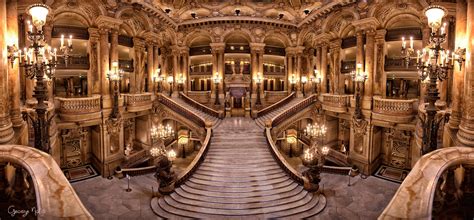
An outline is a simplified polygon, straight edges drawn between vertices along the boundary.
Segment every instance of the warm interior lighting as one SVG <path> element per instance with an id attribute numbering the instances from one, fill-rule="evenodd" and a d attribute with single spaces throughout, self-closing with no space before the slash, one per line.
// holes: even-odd
<path id="1" fill-rule="evenodd" d="M 162 154 L 161 150 L 159 148 L 155 147 L 154 147 L 150 149 L 150 152 L 151 156 L 156 157 Z"/>
<path id="2" fill-rule="evenodd" d="M 432 28 L 433 32 L 436 32 L 441 26 L 443 17 L 444 17 L 446 13 L 446 9 L 438 5 L 432 5 L 425 9 L 425 14 L 428 20 L 428 23 L 431 28 Z"/>
<path id="3" fill-rule="evenodd" d="M 221 77 L 220 77 L 218 72 L 216 72 L 214 78 L 213 79 L 215 84 L 219 84 L 221 80 Z"/>
<path id="4" fill-rule="evenodd" d="M 188 144 L 189 140 L 189 131 L 187 130 L 180 130 L 178 133 L 178 144 L 179 144 L 183 145 Z"/>
<path id="5" fill-rule="evenodd" d="M 288 144 L 292 144 L 297 143 L 297 131 L 294 129 L 289 129 L 288 131 L 287 129 L 286 140 Z"/>
<path id="6" fill-rule="evenodd" d="M 302 76 L 301 82 L 304 84 L 307 83 L 308 80 L 306 76 Z"/>
<path id="7" fill-rule="evenodd" d="M 261 73 L 257 73 L 256 77 L 255 78 L 256 83 L 261 83 L 262 80 Z"/>
<path id="8" fill-rule="evenodd" d="M 172 149 L 169 151 L 168 150 L 167 157 L 168 157 L 170 161 L 174 161 L 175 160 L 177 155 L 175 151 Z"/>
<path id="9" fill-rule="evenodd" d="M 46 19 L 49 12 L 49 8 L 47 5 L 41 4 L 32 4 L 27 10 L 29 15 L 31 15 L 33 23 L 34 26 L 39 30 L 41 30 L 42 26 L 46 23 Z"/>
<path id="10" fill-rule="evenodd" d="M 167 78 L 167 82 L 171 84 L 172 82 L 173 84 L 174 78 L 173 80 L 173 76 L 168 76 Z"/>
<path id="11" fill-rule="evenodd" d="M 109 71 L 107 75 L 108 75 L 109 80 L 114 81 L 119 81 L 121 79 L 122 71 L 119 69 L 118 62 L 112 62 L 112 66 L 110 71 Z"/>

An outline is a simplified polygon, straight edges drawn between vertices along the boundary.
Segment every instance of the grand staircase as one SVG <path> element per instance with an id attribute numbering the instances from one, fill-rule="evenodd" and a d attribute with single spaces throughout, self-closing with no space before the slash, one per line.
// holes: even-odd
<path id="1" fill-rule="evenodd" d="M 268 147 L 262 131 L 252 119 L 246 118 L 225 118 L 218 127 L 214 129 L 212 141 L 207 155 L 203 162 L 189 179 L 170 195 L 152 199 L 151 206 L 154 212 L 160 217 L 173 219 L 180 218 L 228 219 L 239 218 L 281 218 L 286 217 L 294 219 L 300 219 L 314 216 L 324 209 L 326 202 L 325 197 L 307 192 L 299 185 L 287 176 L 274 159 Z"/>
<path id="2" fill-rule="evenodd" d="M 290 102 L 285 105 L 281 106 L 281 107 L 274 110 L 262 116 L 255 119 L 256 122 L 259 127 L 263 129 L 265 126 L 265 122 L 271 119 L 279 114 L 284 111 L 288 109 L 298 103 L 304 100 L 304 98 L 293 98 Z"/>
<path id="3" fill-rule="evenodd" d="M 207 121 L 211 121 L 213 125 L 212 129 L 213 128 L 214 128 L 218 125 L 221 120 L 218 118 L 210 115 L 197 109 L 183 100 L 182 98 L 176 97 L 171 99 L 183 107 L 195 113 L 200 117 L 206 120 Z"/>

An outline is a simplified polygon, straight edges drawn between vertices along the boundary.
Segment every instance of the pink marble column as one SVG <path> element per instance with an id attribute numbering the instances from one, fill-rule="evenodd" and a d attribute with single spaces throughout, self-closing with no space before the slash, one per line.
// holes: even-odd
<path id="1" fill-rule="evenodd" d="M 163 67 L 162 63 L 160 66 L 160 61 L 159 48 L 156 44 L 153 48 L 153 70 L 155 71 L 160 67 L 161 67 L 161 71 L 163 71 L 162 67 Z"/>
<path id="2" fill-rule="evenodd" d="M 430 28 L 426 26 L 422 28 L 422 47 L 424 48 L 429 44 L 429 40 L 431 33 L 431 28 Z M 420 83 L 420 90 L 419 103 L 421 104 L 425 103 L 426 88 L 427 87 L 422 84 L 421 85 L 421 80 Z"/>
<path id="3" fill-rule="evenodd" d="M 328 45 L 327 43 L 323 43 L 321 47 L 321 64 L 320 71 L 322 78 L 321 88 L 320 89 L 321 93 L 328 93 L 327 88 L 327 65 L 328 65 L 327 61 Z"/>
<path id="4" fill-rule="evenodd" d="M 154 52 L 154 46 L 152 42 L 147 42 L 147 46 L 146 44 L 147 50 L 147 74 L 148 86 L 147 91 L 149 92 L 153 92 L 153 90 L 155 82 L 153 76 L 156 80 L 155 73 L 156 69 L 154 69 L 154 56 L 153 58 Z"/>
<path id="5" fill-rule="evenodd" d="M 474 40 L 468 40 L 466 43 L 467 46 L 466 51 L 465 74 L 464 82 L 463 101 L 462 107 L 463 105 L 462 117 L 457 136 L 460 143 L 465 146 L 474 147 L 474 80 Z M 467 0 L 467 8 L 466 39 L 473 39 L 474 37 L 474 0 Z"/>
<path id="6" fill-rule="evenodd" d="M 20 92 L 21 94 L 20 86 L 19 63 L 17 59 L 12 67 L 12 65 L 7 65 L 10 67 L 8 71 L 8 77 L 10 100 L 10 113 L 12 122 L 14 127 L 22 127 L 25 123 L 21 116 L 20 107 Z M 17 1 L 10 1 L 7 5 L 7 38 L 10 38 L 7 43 L 10 44 L 15 44 L 18 48 L 19 44 L 18 39 L 19 34 L 18 21 L 18 8 Z"/>
<path id="7" fill-rule="evenodd" d="M 9 44 L 9 40 L 7 34 L 7 17 L 7 13 L 6 0 L 0 0 L 0 34 L 0 47 L 2 52 L 0 54 L 0 103 L 0 144 L 6 144 L 10 142 L 14 136 L 14 133 L 12 123 L 10 119 L 9 99 L 8 86 L 8 65 L 9 65 L 7 57 L 7 45 Z"/>
<path id="8" fill-rule="evenodd" d="M 109 94 L 110 94 L 109 87 L 109 81 L 107 77 L 107 76 L 109 69 L 109 59 L 110 55 L 109 48 L 109 40 L 108 42 L 109 35 L 109 31 L 107 28 L 103 27 L 99 29 L 99 45 L 100 43 L 99 53 L 100 73 L 101 91 L 103 98 L 104 99 L 108 99 L 108 105 L 105 106 L 111 107 L 110 99 Z"/>
<path id="9" fill-rule="evenodd" d="M 111 34 L 110 39 L 111 39 L 110 44 L 110 61 L 111 65 L 113 62 L 118 62 L 119 58 L 118 53 L 118 30 L 116 29 L 111 29 L 110 34 Z"/>
<path id="10" fill-rule="evenodd" d="M 90 28 L 88 29 L 89 35 L 88 50 L 90 67 L 88 71 L 87 77 L 88 85 L 88 94 L 89 96 L 93 94 L 100 94 L 101 92 L 100 87 L 101 89 L 101 77 L 99 69 L 100 65 L 98 57 L 100 57 L 99 45 L 99 41 L 100 37 L 99 30 L 95 28 Z"/>
<path id="11" fill-rule="evenodd" d="M 367 75 L 367 79 L 365 82 L 364 93 L 364 97 L 370 99 L 371 99 L 373 94 L 374 72 L 374 65 L 375 37 L 376 31 L 372 29 L 370 29 L 366 31 L 366 48 L 365 59 L 365 71 Z"/>
<path id="12" fill-rule="evenodd" d="M 356 64 L 363 64 L 364 62 L 364 36 L 362 31 L 358 31 L 356 34 Z"/>
<path id="13" fill-rule="evenodd" d="M 449 126 L 454 129 L 457 129 L 460 123 L 462 110 L 461 108 L 462 96 L 464 88 L 464 81 L 465 65 L 463 65 L 461 70 L 458 66 L 454 66 L 453 77 L 452 102 L 452 111 L 451 116 L 449 122 Z M 458 0 L 457 2 L 456 13 L 455 48 L 463 47 L 467 44 L 466 35 L 467 11 L 466 4 L 466 0 Z"/>
<path id="14" fill-rule="evenodd" d="M 375 51 L 375 58 L 374 79 L 374 87 L 373 89 L 374 95 L 379 96 L 385 97 L 386 95 L 386 74 L 384 73 L 385 57 L 385 36 L 387 31 L 383 29 L 379 30 L 377 30 L 377 33 L 375 37 L 376 44 Z"/>

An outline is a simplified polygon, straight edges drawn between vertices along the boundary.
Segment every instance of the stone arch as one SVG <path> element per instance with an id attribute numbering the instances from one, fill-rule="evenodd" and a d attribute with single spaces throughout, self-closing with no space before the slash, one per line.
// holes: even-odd
<path id="1" fill-rule="evenodd" d="M 304 43 L 309 41 L 309 45 L 314 46 L 315 36 L 316 38 L 317 34 L 311 27 L 309 27 L 300 32 L 300 33 L 298 36 L 297 45 L 303 45 Z"/>
<path id="2" fill-rule="evenodd" d="M 241 29 L 237 30 L 233 29 L 228 29 L 230 30 L 227 30 L 223 33 L 221 38 L 223 42 L 225 42 L 232 36 L 240 36 L 247 40 L 249 42 L 247 43 L 252 43 L 256 42 L 254 35 L 247 29 Z"/>
<path id="3" fill-rule="evenodd" d="M 60 11 L 54 14 L 54 19 L 53 17 L 52 23 L 53 25 L 59 21 L 66 17 L 68 17 L 67 20 L 71 20 L 71 18 L 77 21 L 83 25 L 81 26 L 87 27 L 91 27 L 93 23 L 87 15 L 84 15 L 82 11 L 80 10 L 73 10 L 75 11 L 67 10 L 62 10 L 64 11 Z"/>
<path id="4" fill-rule="evenodd" d="M 354 10 L 356 9 L 345 9 L 341 11 L 333 14 L 332 14 L 326 18 L 322 26 L 322 30 L 326 33 L 330 34 L 333 37 L 340 37 L 343 30 L 347 28 L 348 25 L 352 26 L 351 21 L 358 20 L 360 19 L 359 14 Z"/>
<path id="5" fill-rule="evenodd" d="M 414 20 L 419 23 L 423 23 L 421 17 L 423 17 L 422 12 L 423 6 L 421 2 L 420 5 L 414 5 L 402 3 L 398 4 L 392 2 L 387 4 L 382 4 L 376 7 L 371 8 L 369 11 L 369 16 L 374 17 L 378 20 L 383 28 L 387 28 L 391 26 L 396 23 L 398 19 L 407 19 Z M 418 6 L 418 8 L 415 7 Z"/>
<path id="6" fill-rule="evenodd" d="M 272 38 L 276 38 L 282 43 L 284 47 L 288 47 L 291 45 L 291 41 L 289 37 L 287 35 L 277 31 L 272 30 L 272 31 L 267 32 L 263 38 L 262 39 L 262 43 L 264 43 L 267 39 Z"/>
<path id="7" fill-rule="evenodd" d="M 153 28 L 152 22 L 149 18 L 143 11 L 134 9 L 132 6 L 126 6 L 128 7 L 123 7 L 119 9 L 115 15 L 115 18 L 125 21 L 123 23 L 128 25 L 133 31 L 133 36 L 141 36 L 147 32 L 152 31 L 152 26 Z"/>
<path id="8" fill-rule="evenodd" d="M 191 32 L 186 35 L 183 41 L 183 44 L 189 47 L 195 39 L 195 38 L 200 37 L 208 38 L 211 42 L 215 42 L 215 40 L 211 34 L 207 31 L 203 30 L 196 30 Z"/>
<path id="9" fill-rule="evenodd" d="M 401 21 L 405 21 L 407 20 L 415 22 L 421 27 L 423 24 L 423 22 L 417 14 L 407 13 L 399 13 L 397 14 L 396 14 L 387 19 L 382 25 L 385 29 L 389 29 L 394 26 L 397 22 Z"/>

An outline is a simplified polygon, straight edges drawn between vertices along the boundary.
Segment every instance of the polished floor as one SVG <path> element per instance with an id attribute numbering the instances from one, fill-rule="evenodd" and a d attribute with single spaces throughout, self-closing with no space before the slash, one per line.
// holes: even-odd
<path id="1" fill-rule="evenodd" d="M 125 192 L 127 185 L 126 179 L 117 179 L 109 180 L 99 177 L 72 184 L 85 205 L 97 219 L 153 219 L 158 218 L 152 210 L 152 206 L 155 211 L 162 212 L 160 216 L 170 218 L 190 217 L 205 218 L 221 218 L 225 216 L 240 215 L 244 213 L 253 214 L 245 218 L 260 219 L 271 217 L 292 218 L 301 218 L 302 214 L 311 212 L 318 213 L 321 205 L 325 202 L 326 207 L 313 218 L 330 219 L 375 219 L 389 202 L 399 185 L 391 182 L 371 177 L 364 179 L 357 177 L 351 179 L 352 185 L 348 186 L 348 177 L 323 173 L 321 183 L 325 197 L 323 202 L 319 198 L 307 193 L 286 176 L 273 159 L 266 145 L 262 130 L 256 124 L 254 120 L 241 118 L 227 118 L 222 121 L 215 131 L 211 146 L 205 161 L 191 178 L 172 195 L 161 199 L 161 207 L 155 200 L 150 207 L 152 196 L 152 186 L 156 192 L 157 182 L 152 175 L 133 177 L 130 181 L 132 192 Z M 260 164 L 256 165 L 257 160 Z"/>

